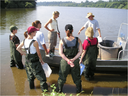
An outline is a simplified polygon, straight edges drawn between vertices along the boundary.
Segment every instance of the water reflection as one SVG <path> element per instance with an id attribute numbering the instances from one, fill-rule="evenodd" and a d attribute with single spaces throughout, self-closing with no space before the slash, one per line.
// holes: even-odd
<path id="1" fill-rule="evenodd" d="M 95 87 L 93 90 L 93 94 L 98 95 L 100 94 L 105 95 L 115 95 L 113 94 L 118 95 L 123 95 L 127 94 L 127 88 L 107 88 L 99 87 Z"/>
<path id="2" fill-rule="evenodd" d="M 24 30 L 25 29 L 26 30 L 28 26 L 28 23 L 30 25 L 34 19 L 35 21 L 36 19 L 36 13 L 35 15 L 36 11 L 35 13 L 36 9 L 34 8 L 30 9 L 5 9 L 7 10 L 3 9 L 1 11 L 1 18 L 0 27 L 1 25 L 0 29 L 2 34 L 7 33 L 5 32 L 9 32 L 9 28 L 11 25 L 15 25 L 19 27 L 17 28 Z"/>
<path id="3" fill-rule="evenodd" d="M 22 70 L 20 70 L 15 67 L 16 68 L 11 68 L 13 75 L 14 81 L 15 89 L 19 96 L 20 94 L 25 95 L 24 91 L 25 85 L 25 81 L 26 83 L 27 78 L 25 74 L 27 74 Z M 24 77 L 24 75 L 25 75 L 25 76 Z"/>

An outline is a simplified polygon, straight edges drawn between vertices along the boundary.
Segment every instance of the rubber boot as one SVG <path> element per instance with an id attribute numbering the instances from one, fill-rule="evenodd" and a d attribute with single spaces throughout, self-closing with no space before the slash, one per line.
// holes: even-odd
<path id="1" fill-rule="evenodd" d="M 58 93 L 62 93 L 63 85 L 62 83 L 62 85 L 58 85 L 58 91 L 57 89 Z"/>
<path id="2" fill-rule="evenodd" d="M 30 89 L 34 89 L 35 85 L 34 87 L 34 81 L 29 81 L 29 85 Z"/>
<path id="3" fill-rule="evenodd" d="M 81 85 L 79 86 L 77 86 L 76 91 L 76 93 L 80 93 L 81 91 Z"/>
<path id="4" fill-rule="evenodd" d="M 16 67 L 15 64 L 15 62 L 16 61 L 12 60 L 10 62 L 10 67 Z"/>
<path id="5" fill-rule="evenodd" d="M 41 86 L 40 84 L 42 92 L 44 92 L 44 90 L 47 90 L 46 92 L 48 92 L 48 87 L 47 83 L 45 81 Z"/>
<path id="6" fill-rule="evenodd" d="M 17 69 L 24 69 L 24 67 L 22 61 L 18 61 L 17 67 L 19 68 Z"/>

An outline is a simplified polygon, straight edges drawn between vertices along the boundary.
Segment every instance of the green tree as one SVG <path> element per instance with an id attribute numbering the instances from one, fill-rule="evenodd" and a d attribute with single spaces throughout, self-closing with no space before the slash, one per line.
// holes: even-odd
<path id="1" fill-rule="evenodd" d="M 35 6 L 31 3 L 29 2 L 28 2 L 26 2 L 25 8 L 31 8 Z"/>

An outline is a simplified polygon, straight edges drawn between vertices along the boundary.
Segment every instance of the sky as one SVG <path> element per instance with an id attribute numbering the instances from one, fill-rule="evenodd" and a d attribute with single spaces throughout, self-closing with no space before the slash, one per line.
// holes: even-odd
<path id="1" fill-rule="evenodd" d="M 84 3 L 86 0 L 37 0 L 37 2 L 43 2 L 47 1 L 45 2 L 56 1 L 70 1 L 79 3 L 83 1 Z M 100 0 L 88 0 L 90 2 L 91 1 L 96 2 Z M 110 1 L 108 0 L 101 0 L 104 1 Z"/>

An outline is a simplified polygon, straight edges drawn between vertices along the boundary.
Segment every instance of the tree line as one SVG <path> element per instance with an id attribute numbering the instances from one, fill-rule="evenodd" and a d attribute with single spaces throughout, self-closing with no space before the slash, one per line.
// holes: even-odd
<path id="1" fill-rule="evenodd" d="M 91 7 L 106 8 L 115 8 L 124 9 L 128 9 L 128 7 L 127 0 L 109 0 L 109 2 L 107 2 L 100 0 L 96 2 L 91 1 L 90 3 L 88 0 L 84 1 L 86 2 L 77 3 L 68 1 L 66 2 L 38 2 L 37 5 L 40 6 L 66 6 L 81 7 Z"/>
<path id="2" fill-rule="evenodd" d="M 36 0 L 1 0 L 1 8 L 5 9 L 6 8 L 35 8 L 36 6 Z"/>

